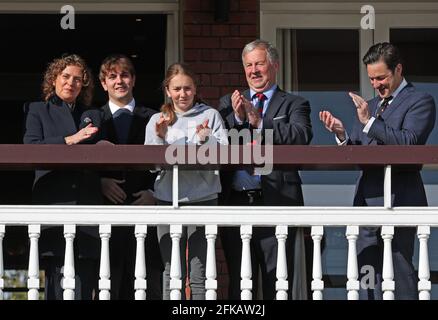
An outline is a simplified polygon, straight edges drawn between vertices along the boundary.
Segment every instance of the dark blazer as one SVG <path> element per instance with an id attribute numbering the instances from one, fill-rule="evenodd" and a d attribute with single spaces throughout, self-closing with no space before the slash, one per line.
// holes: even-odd
<path id="1" fill-rule="evenodd" d="M 381 117 L 376 119 L 370 128 L 368 134 L 363 133 L 364 126 L 356 119 L 348 144 L 361 145 L 424 145 L 434 127 L 436 110 L 433 98 L 426 93 L 418 92 L 412 84 L 409 84 L 398 94 L 384 112 Z M 393 168 L 392 183 L 393 206 L 421 206 L 428 205 L 419 167 L 414 167 L 409 169 L 401 169 Z M 383 205 L 383 170 L 381 169 L 363 170 L 361 176 L 358 181 L 355 198 L 355 205 L 361 205 L 376 206 Z M 376 110 L 381 99 L 377 97 L 368 101 L 369 108 L 372 115 L 376 115 Z"/>
<path id="2" fill-rule="evenodd" d="M 100 184 L 97 174 L 85 171 L 36 170 L 32 196 L 32 202 L 39 205 L 60 204 L 97 204 L 101 202 Z M 81 114 L 85 110 L 84 106 L 77 103 L 72 113 L 67 105 L 59 97 L 55 96 L 45 102 L 31 102 L 26 111 L 25 130 L 23 140 L 25 144 L 65 144 L 64 138 L 77 132 Z M 40 243 L 40 252 L 44 255 L 64 257 L 64 247 L 62 227 L 54 227 L 42 232 Z M 99 243 L 94 246 L 80 245 L 83 240 L 94 236 L 98 238 L 98 233 L 87 227 L 78 229 L 75 241 L 80 251 L 78 255 L 98 257 Z"/>
<path id="3" fill-rule="evenodd" d="M 264 135 L 266 129 L 273 129 L 273 145 L 305 145 L 309 144 L 313 136 L 310 118 L 310 106 L 308 101 L 301 97 L 286 92 L 277 88 L 270 101 L 269 106 L 263 118 L 262 143 L 264 143 Z M 274 170 L 271 174 L 261 176 L 261 182 L 266 205 L 292 205 L 297 204 L 297 200 L 302 203 L 302 195 L 300 190 L 295 187 L 302 184 L 297 170 L 283 171 Z M 237 129 L 250 128 L 247 122 L 241 125 L 236 122 L 231 102 L 231 93 L 220 99 L 219 107 L 218 109 L 224 119 L 227 129 Z M 231 181 L 233 173 L 225 173 L 222 185 L 224 192 L 225 199 L 231 188 Z M 249 100 L 251 100 L 249 88 L 242 93 Z"/>
<path id="4" fill-rule="evenodd" d="M 122 187 L 127 195 L 126 204 L 130 204 L 135 200 L 130 195 L 141 190 L 153 189 L 153 187 L 156 175 L 149 172 L 143 171 L 125 170 L 127 171 L 112 171 L 102 172 L 100 176 L 126 180 Z M 108 103 L 98 110 L 89 110 L 82 115 L 82 119 L 89 117 L 92 121 L 94 126 L 96 126 L 100 129 L 90 142 L 95 143 L 101 140 L 105 140 L 115 144 L 119 144 L 116 130 Z M 140 105 L 136 105 L 133 111 L 133 119 L 130 128 L 127 145 L 144 145 L 145 137 L 145 128 L 151 117 L 157 111 Z M 83 127 L 85 122 L 81 121 Z"/>

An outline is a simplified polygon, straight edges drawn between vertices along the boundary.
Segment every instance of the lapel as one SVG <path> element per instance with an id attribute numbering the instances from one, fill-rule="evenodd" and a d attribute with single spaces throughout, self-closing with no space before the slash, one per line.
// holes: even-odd
<path id="1" fill-rule="evenodd" d="M 105 133 L 103 134 L 105 139 L 106 139 L 113 143 L 118 144 L 118 138 L 116 132 L 115 126 L 113 122 L 113 119 L 111 111 L 108 103 L 102 107 L 103 116 L 103 120 L 102 127 L 104 127 Z"/>
<path id="2" fill-rule="evenodd" d="M 284 97 L 285 93 L 286 92 L 282 91 L 277 85 L 277 88 L 274 93 L 270 101 L 269 102 L 268 108 L 263 118 L 263 128 L 267 129 L 268 128 L 273 128 L 272 119 L 275 117 L 279 110 L 285 99 Z"/>
<path id="3" fill-rule="evenodd" d="M 51 115 L 56 127 L 58 128 L 58 132 L 66 133 L 71 134 L 76 133 L 78 129 L 70 110 L 68 106 L 59 98 L 56 96 L 49 101 L 49 107 Z"/>
<path id="4" fill-rule="evenodd" d="M 385 120 L 389 118 L 392 113 L 396 110 L 399 105 L 403 103 L 404 100 L 408 97 L 410 92 L 413 90 L 413 85 L 410 83 L 408 83 L 394 99 L 391 103 L 382 114 L 382 118 Z"/>

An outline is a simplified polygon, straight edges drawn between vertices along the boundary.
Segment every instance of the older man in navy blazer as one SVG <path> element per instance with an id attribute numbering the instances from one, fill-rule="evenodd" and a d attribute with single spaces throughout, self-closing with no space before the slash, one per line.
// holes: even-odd
<path id="1" fill-rule="evenodd" d="M 349 137 L 343 124 L 328 111 L 320 111 L 320 118 L 328 130 L 335 133 L 339 145 L 349 144 L 358 145 L 424 145 L 435 124 L 435 104 L 433 99 L 429 94 L 418 92 L 412 84 L 407 82 L 402 75 L 403 67 L 398 49 L 390 43 L 378 43 L 371 47 L 365 55 L 363 59 L 372 85 L 379 95 L 367 102 L 359 96 L 352 93 L 350 95 L 357 109 L 357 118 Z M 415 228 L 396 228 L 392 245 L 394 267 L 395 299 L 417 299 L 417 277 L 412 263 L 415 235 Z M 364 266 L 371 266 L 375 274 L 375 280 L 373 284 L 365 288 L 361 284 L 360 299 L 382 299 L 381 289 L 383 257 L 383 244 L 380 234 L 380 228 L 362 227 L 360 231 L 357 245 L 358 253 L 359 271 Z M 408 169 L 394 169 L 392 177 L 392 206 L 427 206 L 427 200 L 419 167 Z M 368 169 L 363 171 L 358 182 L 354 202 L 354 206 L 383 206 L 383 169 Z"/>

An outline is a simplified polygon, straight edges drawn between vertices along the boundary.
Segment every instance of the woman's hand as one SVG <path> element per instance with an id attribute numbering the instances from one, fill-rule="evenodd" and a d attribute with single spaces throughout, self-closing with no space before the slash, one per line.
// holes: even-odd
<path id="1" fill-rule="evenodd" d="M 156 123 L 155 127 L 155 131 L 158 137 L 159 137 L 164 140 L 168 130 L 169 122 L 170 124 L 170 119 L 167 117 L 162 113 L 161 113 L 160 117 Z"/>
<path id="2" fill-rule="evenodd" d="M 207 141 L 211 133 L 211 128 L 208 127 L 209 120 L 207 118 L 204 122 L 196 127 L 196 133 L 198 136 L 200 142 L 202 143 Z"/>
<path id="3" fill-rule="evenodd" d="M 84 128 L 80 130 L 76 133 L 73 135 L 64 138 L 67 145 L 70 145 L 77 144 L 91 137 L 97 133 L 99 128 L 95 127 L 94 127 L 92 123 L 90 123 Z"/>

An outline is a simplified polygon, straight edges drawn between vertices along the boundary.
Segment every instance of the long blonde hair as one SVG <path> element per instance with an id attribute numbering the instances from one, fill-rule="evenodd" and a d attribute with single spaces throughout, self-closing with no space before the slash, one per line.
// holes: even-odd
<path id="1" fill-rule="evenodd" d="M 169 86 L 170 81 L 177 75 L 184 75 L 190 77 L 197 88 L 197 81 L 195 73 L 192 71 L 188 65 L 181 63 L 174 63 L 168 67 L 165 78 L 162 83 L 162 88 L 165 93 Z M 164 115 L 165 113 L 170 120 L 168 124 L 173 125 L 176 121 L 177 117 L 176 116 L 172 100 L 162 105 L 160 110 Z M 200 103 L 204 103 L 197 93 L 194 98 L 193 104 Z"/>

